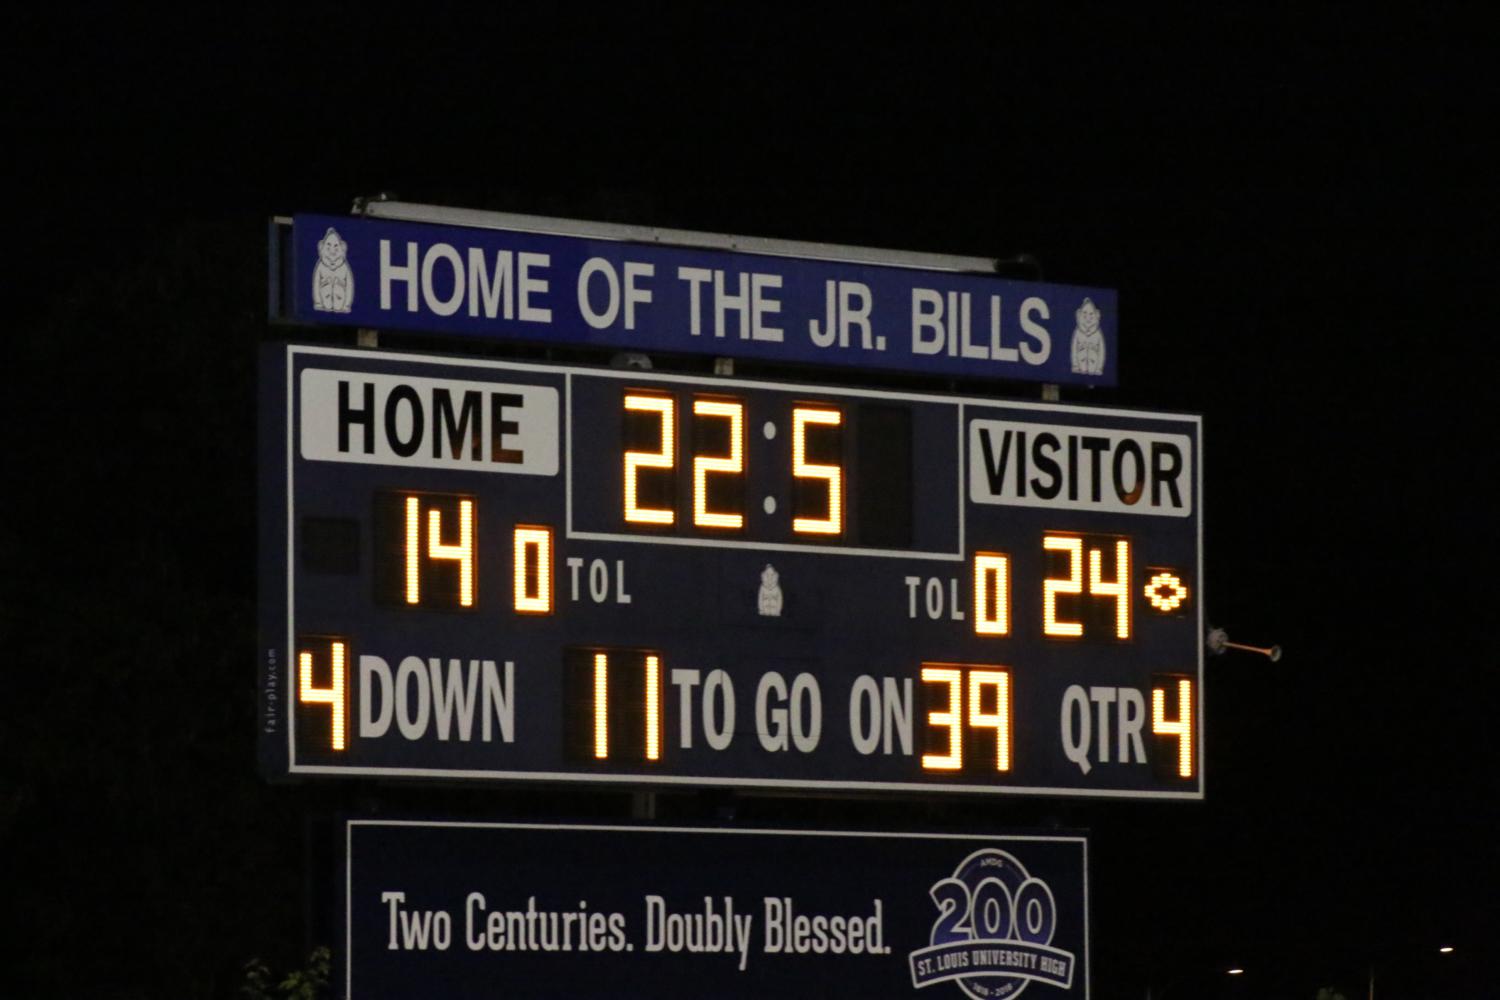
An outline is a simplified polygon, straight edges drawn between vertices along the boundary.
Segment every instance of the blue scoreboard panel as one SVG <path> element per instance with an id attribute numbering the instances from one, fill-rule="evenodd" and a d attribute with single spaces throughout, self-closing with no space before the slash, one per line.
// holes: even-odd
<path id="1" fill-rule="evenodd" d="M 262 355 L 260 753 L 268 776 L 341 775 L 691 787 L 1198 798 L 1203 792 L 1200 431 L 1194 416 L 613 369 L 553 366 L 277 344 Z"/>

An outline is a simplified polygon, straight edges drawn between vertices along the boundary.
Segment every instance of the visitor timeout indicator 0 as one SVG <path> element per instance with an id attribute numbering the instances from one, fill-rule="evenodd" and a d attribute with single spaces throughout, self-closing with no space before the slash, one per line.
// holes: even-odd
<path id="1" fill-rule="evenodd" d="M 330 775 L 846 791 L 928 791 L 1196 798 L 1203 794 L 1200 421 L 1191 416 L 613 369 L 556 366 L 274 344 L 262 356 L 260 737 L 263 768 L 273 777 Z"/>

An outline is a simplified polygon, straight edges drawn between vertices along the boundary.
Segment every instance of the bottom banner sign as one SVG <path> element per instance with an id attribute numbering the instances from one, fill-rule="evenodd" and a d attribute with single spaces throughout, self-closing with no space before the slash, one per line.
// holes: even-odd
<path id="1" fill-rule="evenodd" d="M 345 975 L 348 1000 L 377 998 L 604 997 L 970 997 L 979 1000 L 1060 1000 L 1089 997 L 1087 843 L 1083 836 L 975 835 L 354 820 L 346 824 Z"/>

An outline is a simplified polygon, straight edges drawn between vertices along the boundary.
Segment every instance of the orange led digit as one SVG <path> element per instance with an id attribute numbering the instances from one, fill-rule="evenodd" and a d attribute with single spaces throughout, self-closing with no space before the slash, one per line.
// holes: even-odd
<path id="1" fill-rule="evenodd" d="M 1164 613 L 1169 613 L 1178 609 L 1188 599 L 1188 589 L 1178 576 L 1168 571 L 1162 571 L 1153 575 L 1145 589 L 1145 596 L 1153 608 Z"/>
<path id="2" fill-rule="evenodd" d="M 306 704 L 327 704 L 331 706 L 331 745 L 333 750 L 345 750 L 345 643 L 334 640 L 330 645 L 331 677 L 329 686 L 325 688 L 315 687 L 312 682 L 313 658 L 311 651 L 300 650 L 298 654 L 298 670 L 299 702 Z"/>
<path id="3" fill-rule="evenodd" d="M 950 668 L 923 665 L 920 676 L 923 683 L 946 684 L 948 689 L 947 710 L 928 712 L 928 722 L 930 726 L 948 729 L 947 754 L 924 754 L 921 759 L 922 768 L 933 770 L 960 770 L 963 762 L 963 752 L 960 727 L 962 723 L 962 671 Z"/>
<path id="4" fill-rule="evenodd" d="M 472 607 L 474 602 L 474 589 L 473 500 L 459 500 L 459 542 L 455 544 L 445 544 L 440 541 L 442 532 L 442 517 L 439 509 L 428 510 L 428 558 L 454 560 L 459 563 L 459 604 L 463 607 Z M 408 517 L 412 508 L 408 504 Z M 410 582 L 408 600 L 410 601 Z M 410 555 L 408 565 L 410 570 Z"/>
<path id="5" fill-rule="evenodd" d="M 594 666 L 593 678 L 594 690 L 594 758 L 601 760 L 608 759 L 608 741 L 607 682 L 608 664 L 606 653 L 596 653 L 593 660 Z"/>
<path id="6" fill-rule="evenodd" d="M 721 417 L 729 420 L 730 453 L 726 456 L 707 456 L 695 455 L 693 465 L 694 524 L 701 527 L 739 529 L 743 527 L 744 518 L 742 513 L 708 511 L 707 480 L 709 473 L 728 474 L 740 474 L 744 471 L 743 458 L 743 406 L 737 402 L 697 399 L 692 406 L 695 417 Z"/>
<path id="7" fill-rule="evenodd" d="M 514 608 L 520 614 L 550 614 L 552 610 L 553 576 L 552 571 L 552 533 L 550 528 L 518 526 L 514 530 Z"/>
<path id="8" fill-rule="evenodd" d="M 793 471 L 795 477 L 826 480 L 828 488 L 828 514 L 822 518 L 796 517 L 793 522 L 794 531 L 802 533 L 825 534 L 839 534 L 842 530 L 842 469 L 840 465 L 817 464 L 806 462 L 806 429 L 809 424 L 832 426 L 841 426 L 842 414 L 836 410 L 796 407 L 793 411 Z"/>
<path id="9" fill-rule="evenodd" d="M 1167 720 L 1165 714 L 1166 690 L 1160 687 L 1152 687 L 1152 730 L 1154 734 L 1176 736 L 1178 743 L 1178 759 L 1177 772 L 1180 777 L 1188 778 L 1193 776 L 1193 734 L 1192 681 L 1187 678 L 1177 678 L 1177 719 Z"/>
<path id="10" fill-rule="evenodd" d="M 1130 577 L 1130 551 L 1129 540 L 1118 538 L 1115 542 L 1115 580 L 1103 581 L 1101 571 L 1102 553 L 1100 549 L 1089 548 L 1089 591 L 1091 595 L 1113 597 L 1116 603 L 1115 634 L 1118 639 L 1128 639 L 1130 635 L 1130 595 L 1128 590 Z"/>
<path id="11" fill-rule="evenodd" d="M 660 419 L 661 437 L 660 450 L 655 452 L 626 451 L 624 455 L 624 517 L 629 522 L 664 525 L 672 525 L 675 519 L 675 512 L 669 509 L 643 508 L 637 505 L 637 470 L 641 468 L 654 469 L 670 469 L 674 467 L 675 437 L 674 401 L 670 398 L 641 395 L 625 395 L 624 404 L 626 410 L 658 413 Z"/>
<path id="12" fill-rule="evenodd" d="M 407 604 L 416 605 L 420 600 L 419 563 L 420 557 L 420 502 L 417 496 L 407 496 L 404 501 L 405 545 L 405 599 Z"/>
<path id="13" fill-rule="evenodd" d="M 973 572 L 974 630 L 978 635 L 1009 635 L 1009 618 L 1010 593 L 1008 556 L 994 553 L 976 552 L 974 558 Z"/>
<path id="14" fill-rule="evenodd" d="M 1083 593 L 1082 566 L 1082 553 L 1083 543 L 1080 537 L 1044 536 L 1043 546 L 1046 551 L 1068 552 L 1069 574 L 1068 579 L 1047 578 L 1044 582 L 1043 627 L 1044 635 L 1076 637 L 1083 635 L 1083 627 L 1080 622 L 1058 621 L 1056 614 L 1056 599 L 1058 594 L 1076 595 Z"/>
<path id="15" fill-rule="evenodd" d="M 654 761 L 660 759 L 660 719 L 659 656 L 648 654 L 645 658 L 646 682 L 646 729 L 645 738 L 647 759 Z"/>
<path id="16" fill-rule="evenodd" d="M 478 501 L 475 497 L 403 489 L 399 491 L 376 490 L 374 509 L 374 570 L 375 596 L 377 603 L 411 609 L 474 611 L 477 606 L 479 544 Z M 341 541 L 348 561 L 342 572 L 357 570 L 357 523 L 338 519 L 324 522 L 338 524 L 350 533 Z"/>
<path id="17" fill-rule="evenodd" d="M 968 724 L 970 728 L 991 728 L 995 730 L 996 755 L 996 771 L 1009 771 L 1011 758 L 1010 693 L 1008 671 L 989 669 L 973 669 L 969 671 L 968 699 Z M 984 687 L 994 688 L 995 694 L 995 711 L 986 713 L 982 709 Z"/>

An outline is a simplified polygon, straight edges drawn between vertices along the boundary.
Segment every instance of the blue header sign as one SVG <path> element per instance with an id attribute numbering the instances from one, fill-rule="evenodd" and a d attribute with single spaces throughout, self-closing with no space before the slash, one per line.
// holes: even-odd
<path id="1" fill-rule="evenodd" d="M 990 274 L 901 263 L 972 265 L 981 260 L 761 241 L 753 253 L 724 248 L 734 241 L 704 234 L 671 234 L 679 242 L 698 237 L 711 247 L 633 241 L 602 224 L 594 236 L 584 224 L 553 220 L 562 233 L 309 214 L 293 219 L 290 283 L 291 320 L 313 324 L 335 324 L 645 352 L 689 353 L 793 364 L 891 369 L 921 374 L 1112 386 L 1118 381 L 1117 300 L 1112 290 L 1002 279 Z"/>
<path id="2" fill-rule="evenodd" d="M 1089 997 L 1087 841 L 1081 836 L 993 836 L 369 821 L 347 823 L 345 994 L 351 1000 L 392 997 L 752 997 L 905 996 L 1047 1000 Z"/>

